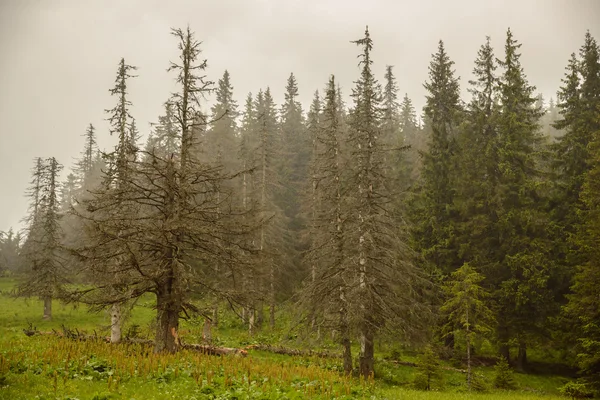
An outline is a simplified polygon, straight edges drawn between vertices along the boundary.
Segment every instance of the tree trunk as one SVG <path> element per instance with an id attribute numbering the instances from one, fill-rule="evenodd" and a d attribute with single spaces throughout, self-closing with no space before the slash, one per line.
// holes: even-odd
<path id="1" fill-rule="evenodd" d="M 173 288 L 172 279 L 169 279 L 167 283 L 162 284 L 158 289 L 157 296 L 157 325 L 154 353 L 165 352 L 173 353 L 177 350 L 178 344 L 177 335 L 179 318 L 180 304 L 177 300 L 176 295 Z"/>
<path id="2" fill-rule="evenodd" d="M 271 261 L 270 274 L 270 282 L 269 307 L 270 327 L 272 331 L 275 326 L 275 275 L 274 266 Z"/>
<path id="3" fill-rule="evenodd" d="M 256 328 L 256 324 L 255 320 L 256 316 L 256 311 L 253 307 L 249 309 L 248 324 L 248 331 L 250 338 L 254 335 Z"/>
<path id="4" fill-rule="evenodd" d="M 111 335 L 110 339 L 111 343 L 119 343 L 121 340 L 121 329 L 122 321 L 121 304 L 116 303 L 111 306 Z"/>
<path id="5" fill-rule="evenodd" d="M 471 341 L 469 325 L 469 309 L 467 306 L 466 313 L 466 336 L 467 358 L 467 385 L 469 392 L 471 389 Z"/>
<path id="6" fill-rule="evenodd" d="M 518 370 L 523 371 L 527 370 L 527 345 L 525 341 L 526 340 L 520 339 L 519 342 L 518 354 L 517 359 L 517 366 Z"/>
<path id="7" fill-rule="evenodd" d="M 256 319 L 256 323 L 255 325 L 257 329 L 261 329 L 264 321 L 264 306 L 262 302 L 260 302 L 257 311 Z"/>
<path id="8" fill-rule="evenodd" d="M 360 340 L 360 345 L 359 372 L 365 379 L 371 377 L 374 373 L 374 336 L 371 325 L 368 320 L 364 321 L 361 327 Z"/>
<path id="9" fill-rule="evenodd" d="M 218 327 L 219 319 L 219 309 L 218 304 L 216 304 L 213 309 L 212 316 L 212 325 L 216 327 Z"/>
<path id="10" fill-rule="evenodd" d="M 49 296 L 44 296 L 43 298 L 44 308 L 43 319 L 46 320 L 51 320 L 52 318 L 52 298 Z"/>
<path id="11" fill-rule="evenodd" d="M 345 292 L 343 286 L 339 286 L 340 297 L 340 301 L 341 305 L 340 310 L 340 322 L 339 327 L 341 335 L 341 343 L 343 347 L 343 363 L 344 371 L 346 375 L 350 375 L 352 372 L 352 360 L 351 345 L 348 318 L 347 304 L 345 296 Z"/>
<path id="12" fill-rule="evenodd" d="M 500 356 L 504 357 L 510 365 L 510 356 L 509 337 L 508 328 L 503 324 L 498 327 L 498 332 L 499 350 Z"/>

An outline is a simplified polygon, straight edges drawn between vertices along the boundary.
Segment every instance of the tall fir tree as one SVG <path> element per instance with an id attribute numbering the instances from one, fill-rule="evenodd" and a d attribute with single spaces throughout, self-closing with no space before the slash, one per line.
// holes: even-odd
<path id="1" fill-rule="evenodd" d="M 43 300 L 44 308 L 43 319 L 52 319 L 52 299 L 60 297 L 65 283 L 64 258 L 61 252 L 60 208 L 58 175 L 63 167 L 52 157 L 43 161 L 37 158 L 32 188 L 30 196 L 32 201 L 31 211 L 34 213 L 31 217 L 26 241 L 23 248 L 23 256 L 27 264 L 24 281 L 19 284 L 18 291 L 19 295 L 38 296 Z"/>
<path id="2" fill-rule="evenodd" d="M 496 193 L 496 232 L 498 243 L 495 260 L 483 270 L 494 289 L 494 296 L 499 306 L 497 314 L 498 328 L 497 332 L 502 356 L 510 360 L 509 341 L 517 340 L 519 352 L 517 360 L 520 368 L 525 368 L 527 363 L 527 347 L 542 331 L 550 302 L 548 289 L 549 265 L 547 257 L 548 240 L 545 229 L 547 223 L 539 190 L 540 175 L 539 164 L 540 159 L 539 144 L 542 138 L 539 126 L 541 110 L 536 107 L 535 87 L 529 85 L 520 62 L 519 44 L 508 29 L 506 38 L 504 59 L 497 60 L 503 71 L 499 81 L 500 115 L 498 121 L 497 149 L 499 178 Z"/>
<path id="3" fill-rule="evenodd" d="M 457 252 L 453 242 L 455 211 L 453 206 L 454 198 L 453 179 L 457 129 L 460 123 L 462 111 L 458 78 L 454 77 L 453 63 L 446 52 L 444 44 L 440 39 L 437 53 L 433 55 L 429 68 L 429 81 L 424 84 L 427 93 L 426 97 L 425 114 L 430 132 L 426 151 L 422 153 L 422 167 L 419 186 L 413 202 L 413 219 L 415 223 L 413 238 L 416 248 L 426 260 L 442 273 L 448 274 L 458 267 Z"/>
<path id="4" fill-rule="evenodd" d="M 600 238 L 600 204 L 598 200 L 600 195 L 600 112 L 600 50 L 594 38 L 587 32 L 580 53 L 581 60 L 577 68 L 580 74 L 580 86 L 576 88 L 575 68 L 570 66 L 576 63 L 573 56 L 569 64 L 565 86 L 560 93 L 563 102 L 559 104 L 563 118 L 558 124 L 566 130 L 562 143 L 565 148 L 567 143 L 572 142 L 572 147 L 579 149 L 585 160 L 579 160 L 580 170 L 571 171 L 564 167 L 562 176 L 568 182 L 572 182 L 570 187 L 575 190 L 580 183 L 579 197 L 574 205 L 576 211 L 571 213 L 575 222 L 576 229 L 567 240 L 575 257 L 567 258 L 567 265 L 576 267 L 570 294 L 564 310 L 570 322 L 569 339 L 574 339 L 578 365 L 583 376 L 594 389 L 600 390 L 600 356 L 600 327 L 597 321 L 600 319 L 600 309 L 597 297 L 597 288 L 600 283 L 598 259 L 598 242 Z M 559 157 L 565 157 L 563 163 L 568 165 L 571 160 L 559 153 Z M 577 193 L 566 192 L 573 200 Z"/>
<path id="5" fill-rule="evenodd" d="M 388 185 L 390 180 L 384 165 L 384 156 L 387 149 L 381 138 L 381 88 L 373 74 L 371 53 L 374 45 L 367 28 L 364 37 L 353 42 L 362 48 L 359 65 L 361 72 L 352 93 L 354 106 L 350 114 L 348 142 L 349 151 L 347 168 L 348 228 L 347 243 L 349 262 L 353 267 L 351 273 L 355 290 L 347 295 L 353 307 L 348 314 L 355 316 L 353 322 L 358 330 L 360 347 L 359 362 L 359 373 L 365 378 L 372 375 L 374 370 L 374 341 L 377 331 L 388 323 L 401 321 L 402 327 L 409 330 L 410 320 L 405 311 L 411 307 L 418 308 L 419 303 L 415 302 L 413 286 L 417 273 L 412 261 L 412 254 L 406 241 L 405 228 L 391 206 L 391 189 Z"/>

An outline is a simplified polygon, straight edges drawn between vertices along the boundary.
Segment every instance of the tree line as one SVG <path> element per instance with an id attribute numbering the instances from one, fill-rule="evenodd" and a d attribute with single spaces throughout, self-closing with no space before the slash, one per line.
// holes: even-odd
<path id="1" fill-rule="evenodd" d="M 51 298 L 87 303 L 94 309 L 110 308 L 112 342 L 119 342 L 124 312 L 133 300 L 149 292 L 156 296 L 157 317 L 155 351 L 175 351 L 179 318 L 201 314 L 218 324 L 219 305 L 229 304 L 246 324 L 249 334 L 276 326 L 277 308 L 290 301 L 301 306 L 303 324 L 312 335 L 333 331 L 344 352 L 344 371 L 372 375 L 376 337 L 391 337 L 402 344 L 439 340 L 447 349 L 466 348 L 467 362 L 485 341 L 509 362 L 526 371 L 528 349 L 538 345 L 558 350 L 595 385 L 600 368 L 599 258 L 600 61 L 598 44 L 588 31 L 579 52 L 571 55 L 556 99 L 546 103 L 529 82 L 520 61 L 522 46 L 508 29 L 501 53 L 496 52 L 488 36 L 475 56 L 472 79 L 467 83 L 469 98 L 461 99 L 459 79 L 442 40 L 430 61 L 424 112 L 418 116 L 409 95 L 400 96 L 392 65 L 386 67 L 381 84 L 373 67 L 373 42 L 368 29 L 354 44 L 359 48 L 358 74 L 350 92 L 352 104 L 345 105 L 341 86 L 333 74 L 315 95 L 306 113 L 298 99 L 299 87 L 293 72 L 288 78 L 283 105 L 275 105 L 270 87 L 248 94 L 242 107 L 234 99 L 232 78 L 226 70 L 216 84 L 208 79 L 200 43 L 189 29 L 172 29 L 180 57 L 167 68 L 179 88 L 164 104 L 164 110 L 142 146 L 129 99 L 129 86 L 137 68 L 120 60 L 112 93 L 115 105 L 105 112 L 118 145 L 108 152 L 99 150 L 93 124 L 84 133 L 85 145 L 75 168 L 59 183 L 61 166 L 55 158 L 35 159 L 28 195 L 30 206 L 23 235 L 9 232 L 0 236 L 1 267 L 21 273 L 20 294 L 44 298 L 44 318 L 51 318 Z M 202 113 L 200 103 L 211 93 L 216 97 L 210 112 Z M 351 342 L 359 343 L 358 364 L 354 365 Z"/>

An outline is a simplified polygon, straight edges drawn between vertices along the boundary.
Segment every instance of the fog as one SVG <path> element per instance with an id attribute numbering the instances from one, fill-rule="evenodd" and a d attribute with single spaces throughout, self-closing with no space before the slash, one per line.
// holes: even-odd
<path id="1" fill-rule="evenodd" d="M 595 38 L 600 37 L 600 0 L 499 1 L 415 1 L 371 0 L 362 2 L 342 0 L 256 0 L 185 1 L 129 0 L 82 1 L 78 0 L 0 0 L 0 231 L 19 226 L 27 208 L 26 190 L 34 157 L 55 157 L 69 170 L 83 147 L 82 135 L 90 122 L 96 126 L 100 148 L 112 146 L 103 110 L 114 106 L 108 90 L 113 84 L 118 62 L 122 56 L 128 63 L 139 67 L 137 78 L 130 85 L 132 111 L 142 134 L 146 135 L 173 87 L 173 77 L 166 73 L 169 61 L 177 58 L 176 42 L 169 34 L 170 27 L 190 27 L 203 42 L 203 56 L 208 59 L 208 76 L 216 82 L 226 68 L 230 71 L 238 104 L 242 104 L 247 94 L 269 86 L 277 102 L 281 104 L 287 76 L 293 71 L 299 83 L 300 99 L 307 108 L 315 90 L 323 88 L 329 74 L 335 74 L 347 96 L 358 73 L 356 56 L 360 50 L 349 41 L 360 38 L 368 24 L 375 46 L 373 56 L 381 79 L 386 65 L 393 65 L 402 96 L 406 92 L 420 111 L 424 102 L 423 82 L 427 79 L 427 66 L 441 38 L 459 74 L 464 95 L 477 50 L 487 35 L 491 36 L 497 55 L 501 55 L 506 30 L 509 26 L 522 46 L 522 62 L 529 80 L 548 100 L 558 89 L 570 53 L 579 51 L 587 28 Z"/>

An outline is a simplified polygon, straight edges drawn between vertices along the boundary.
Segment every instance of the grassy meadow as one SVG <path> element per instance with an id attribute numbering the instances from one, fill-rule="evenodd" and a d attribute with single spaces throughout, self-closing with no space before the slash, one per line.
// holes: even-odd
<path id="1" fill-rule="evenodd" d="M 10 295 L 16 281 L 0 277 L 0 399 L 95 399 L 351 399 L 491 399 L 560 399 L 559 389 L 569 378 L 551 375 L 515 374 L 518 389 L 511 391 L 488 390 L 482 393 L 467 393 L 464 374 L 446 364 L 432 391 L 419 391 L 412 388 L 417 368 L 396 363 L 389 359 L 390 350 L 383 344 L 376 362 L 376 377 L 373 381 L 344 377 L 341 373 L 341 360 L 329 358 L 289 356 L 251 349 L 253 344 L 270 344 L 296 348 L 308 348 L 307 342 L 299 339 L 286 327 L 271 332 L 267 327 L 262 333 L 250 338 L 241 322 L 231 313 L 223 312 L 219 326 L 213 329 L 213 341 L 220 346 L 247 348 L 248 356 L 212 356 L 189 350 L 183 350 L 173 355 L 155 355 L 147 345 L 127 343 L 112 345 L 100 340 L 75 341 L 52 334 L 27 337 L 22 331 L 31 325 L 41 332 L 61 331 L 63 325 L 91 335 L 108 335 L 108 317 L 105 312 L 90 313 L 85 306 L 66 305 L 54 301 L 52 321 L 43 321 L 41 300 L 16 298 Z M 124 333 L 151 338 L 154 313 L 152 296 L 143 298 L 135 304 L 124 327 Z M 181 321 L 180 335 L 186 343 L 202 343 L 202 320 Z M 491 366 L 480 366 L 475 369 L 484 385 L 491 386 L 494 372 Z M 415 361 L 415 355 L 400 354 L 402 361 Z M 324 343 L 331 350 L 333 344 Z"/>

